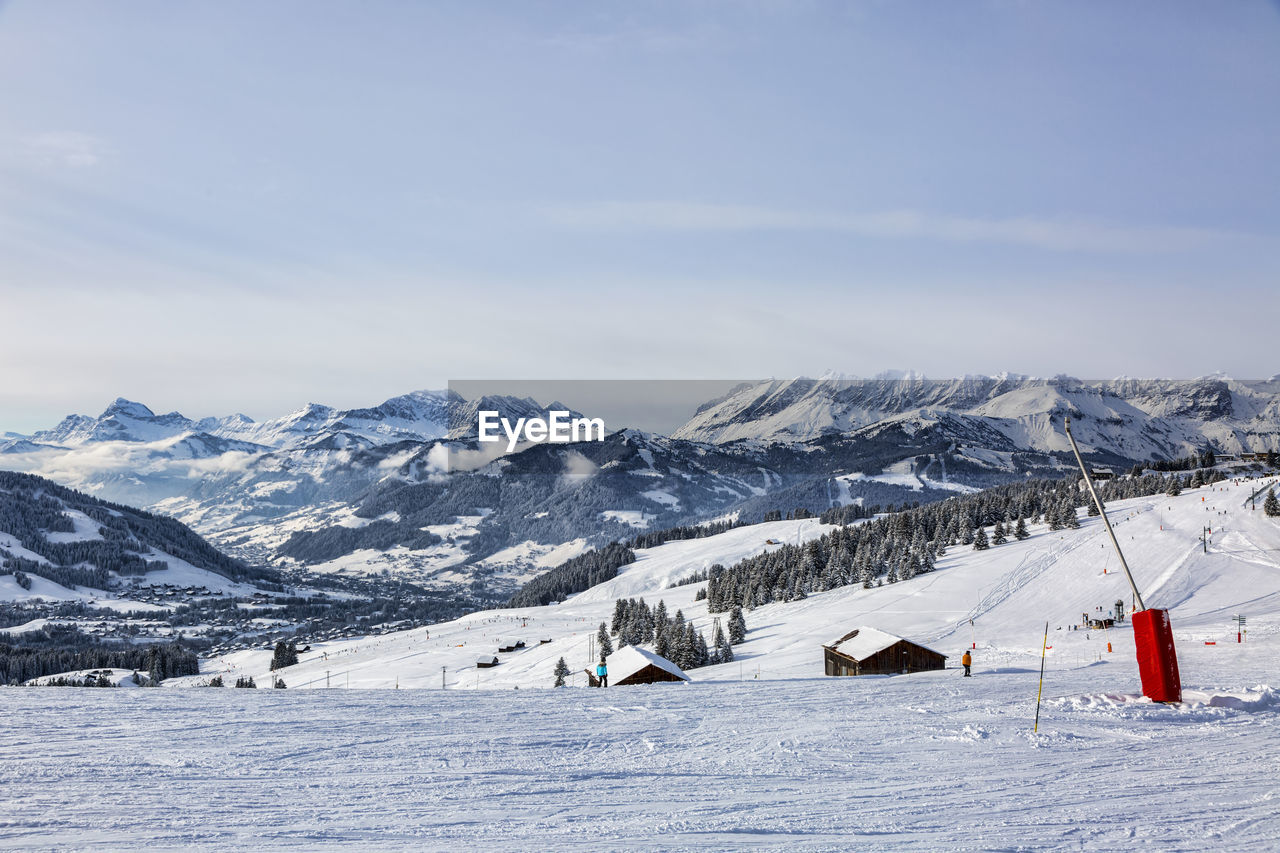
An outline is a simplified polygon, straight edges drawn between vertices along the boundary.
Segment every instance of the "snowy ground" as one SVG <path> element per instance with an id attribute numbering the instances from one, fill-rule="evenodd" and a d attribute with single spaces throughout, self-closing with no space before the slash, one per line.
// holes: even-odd
<path id="1" fill-rule="evenodd" d="M 589 690 L 426 691 L 116 690 L 0 689 L 0 782 L 0 846 L 7 850 L 124 849 L 622 850 L 745 849 L 790 850 L 1272 850 L 1280 827 L 1275 755 L 1280 754 L 1280 695 L 1236 690 L 1227 707 L 1212 707 L 1209 694 L 1172 708 L 1115 695 L 1119 666 L 1104 664 L 1055 673 L 1047 685 L 1039 735 L 1032 735 L 1037 676 L 1034 671 L 981 672 L 966 680 L 955 670 L 903 677 L 726 682 Z M 1275 645 L 1258 646 L 1239 668 L 1274 664 Z"/>
<path id="2" fill-rule="evenodd" d="M 291 689 L 0 689 L 0 849 L 203 849 L 290 848 L 549 850 L 567 849 L 974 850 L 1272 850 L 1280 827 L 1280 524 L 1246 505 L 1255 482 L 1126 501 L 1112 508 L 1118 534 L 1149 606 L 1170 609 L 1185 693 L 1182 704 L 1158 707 L 1140 698 L 1131 630 L 1071 631 L 1080 615 L 1129 596 L 1098 519 L 1084 519 L 1081 529 L 1052 532 L 1035 525 L 1030 539 L 980 552 L 954 547 L 930 575 L 876 589 L 844 588 L 748 612 L 749 634 L 734 663 L 692 671 L 694 684 L 602 689 L 546 690 L 556 658 L 565 655 L 581 678 L 595 628 L 620 596 L 661 597 L 705 628 L 712 617 L 694 597 L 698 586 L 668 587 L 689 572 L 823 533 L 818 522 L 777 522 L 645 550 L 614 579 L 552 607 L 485 612 L 427 629 L 318 645 L 282 673 Z M 823 678 L 821 645 L 862 624 L 910 637 L 949 654 L 952 669 L 906 677 Z M 207 661 L 202 677 L 169 680 L 167 687 L 250 673 L 265 687 L 270 651 L 251 651 Z M 1050 632 L 1040 732 L 1032 735 L 1040 649 L 1047 620 Z M 528 645 L 493 669 L 475 670 L 475 657 L 520 638 Z M 974 679 L 964 679 L 954 666 L 969 643 L 976 642 Z M 1231 616 L 1249 616 L 1247 642 L 1237 644 Z M 1214 528 L 1207 554 L 1198 537 L 1206 525 Z"/>

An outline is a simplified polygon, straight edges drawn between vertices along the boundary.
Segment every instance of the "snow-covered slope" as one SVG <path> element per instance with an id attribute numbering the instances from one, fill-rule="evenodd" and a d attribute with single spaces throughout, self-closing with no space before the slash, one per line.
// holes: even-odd
<path id="1" fill-rule="evenodd" d="M 155 847 L 236 850 L 265 843 L 445 849 L 1092 850 L 1269 850 L 1280 828 L 1269 756 L 1280 750 L 1280 525 L 1244 505 L 1253 484 L 1192 490 L 1177 498 L 1138 498 L 1112 506 L 1119 536 L 1151 606 L 1171 608 L 1185 701 L 1165 707 L 1141 699 L 1129 630 L 1070 631 L 1082 613 L 1126 595 L 1095 518 L 1075 530 L 1032 529 L 1031 539 L 979 552 L 952 549 L 933 573 L 879 589 L 843 588 L 748 612 L 750 632 L 734 663 L 690 671 L 691 683 L 583 690 L 588 638 L 611 611 L 608 592 L 660 597 L 707 625 L 694 585 L 665 589 L 681 572 L 768 548 L 764 538 L 807 539 L 819 528 L 786 521 L 646 550 L 604 588 L 547 608 L 488 612 L 414 632 L 315 646 L 281 674 L 290 690 L 0 690 L 0 764 L 10 769 L 5 791 L 15 801 L 47 804 L 37 817 L 17 810 L 1 832 L 10 847 L 118 847 L 120 838 Z M 952 656 L 948 669 L 905 676 L 823 677 L 821 648 L 861 624 L 922 641 Z M 165 685 L 250 673 L 265 688 L 270 652 L 248 652 L 206 662 L 206 674 Z M 520 638 L 527 644 L 490 670 L 474 669 L 475 658 Z M 976 641 L 974 679 L 962 678 L 954 660 L 971 642 L 970 616 Z M 559 656 L 572 663 L 572 689 L 546 689 Z M 1042 703 L 1037 707 L 1040 656 L 1046 620 L 1049 634 Z M 1235 644 L 1234 613 L 1250 619 L 1247 642 Z M 1215 527 L 1208 555 L 1196 537 L 1209 522 Z M 281 800 L 281 772 L 296 796 Z M 93 738 L 68 741 L 65 732 L 84 730 Z M 138 812 L 171 816 L 138 823 Z"/>
<path id="2" fill-rule="evenodd" d="M 0 472 L 0 602 L 44 601 L 78 601 L 116 609 L 148 609 L 128 596 L 144 588 L 170 587 L 199 587 L 207 594 L 251 595 L 259 591 L 251 581 L 267 579 L 268 573 L 225 556 L 177 521 L 118 505 L 109 504 L 30 475 Z"/>
<path id="3" fill-rule="evenodd" d="M 977 552 L 957 546 L 938 562 L 935 572 L 872 589 L 850 586 L 813 594 L 801 601 L 770 604 L 746 613 L 750 630 L 733 663 L 692 670 L 693 681 L 821 677 L 822 647 L 862 624 L 913 639 L 954 658 L 975 641 L 978 673 L 1034 665 L 1046 620 L 1050 626 L 1050 665 L 1058 670 L 1105 662 L 1114 669 L 1115 691 L 1132 693 L 1138 690 L 1132 636 L 1126 626 L 1104 634 L 1070 628 L 1099 607 L 1109 612 L 1118 599 L 1130 604 L 1130 591 L 1098 519 L 1085 517 L 1079 530 L 1052 531 L 1033 524 L 1031 538 Z M 337 677 L 354 687 L 439 687 L 443 668 L 448 688 L 526 688 L 550 686 L 555 660 L 564 655 L 581 684 L 596 626 L 611 619 L 615 598 L 643 597 L 650 606 L 662 598 L 671 614 L 678 608 L 702 630 L 710 628 L 713 617 L 695 597 L 700 584 L 671 588 L 673 582 L 716 563 L 728 564 L 782 543 L 822 536 L 823 526 L 809 519 L 744 527 L 704 539 L 675 542 L 637 552 L 638 561 L 621 569 L 615 578 L 551 607 L 483 612 L 430 628 L 316 648 L 283 675 L 290 687 L 318 687 Z M 1212 661 L 1234 637 L 1231 616 L 1244 611 L 1255 639 L 1280 637 L 1280 522 L 1248 507 L 1245 499 L 1259 484 L 1226 482 L 1171 498 L 1162 496 L 1126 500 L 1108 508 L 1147 606 L 1169 609 L 1184 661 L 1183 682 L 1190 690 L 1219 684 Z M 270 658 L 266 652 L 246 652 L 209 663 L 209 670 L 263 676 Z M 522 639 L 528 648 L 502 656 L 498 668 L 475 670 L 475 657 Z M 1199 537 L 1205 525 L 1213 528 L 1209 553 L 1203 553 Z"/>
<path id="4" fill-rule="evenodd" d="M 954 669 L 909 677 L 719 681 L 596 690 L 482 690 L 344 690 L 337 657 L 330 690 L 0 690 L 0 759 L 8 801 L 41 808 L 12 808 L 0 833 L 8 849 L 136 849 L 240 851 L 245 849 L 531 851 L 905 851 L 1004 850 L 1192 853 L 1271 850 L 1280 831 L 1272 757 L 1280 750 L 1280 690 L 1257 685 L 1260 669 L 1274 674 L 1276 643 L 1266 639 L 1239 647 L 1200 647 L 1220 689 L 1199 692 L 1174 709 L 1134 700 L 1116 687 L 1124 673 L 1109 665 L 1047 671 L 1038 733 L 1033 733 L 1038 668 L 979 672 L 966 680 Z"/>

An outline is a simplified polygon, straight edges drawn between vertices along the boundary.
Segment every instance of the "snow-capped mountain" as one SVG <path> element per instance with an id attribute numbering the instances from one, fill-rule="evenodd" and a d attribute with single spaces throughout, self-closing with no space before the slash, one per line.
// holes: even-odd
<path id="1" fill-rule="evenodd" d="M 1183 455 L 1210 447 L 1226 452 L 1280 449 L 1280 396 L 1274 382 L 1247 382 L 1227 379 L 1082 381 L 1064 376 L 1045 380 L 1005 374 L 993 377 L 969 377 L 953 380 L 930 380 L 917 376 L 905 379 L 800 379 L 740 385 L 722 398 L 706 403 L 672 437 L 716 444 L 750 440 L 772 443 L 802 443 L 829 436 L 850 434 L 877 423 L 906 418 L 935 423 L 948 416 L 981 421 L 1007 438 L 1010 449 L 1056 453 L 1068 449 L 1060 422 L 1067 414 L 1080 424 L 1076 434 L 1088 447 L 1134 460 Z"/>
<path id="2" fill-rule="evenodd" d="M 1036 379 L 1010 374 L 939 381 L 904 373 L 901 378 L 852 379 L 836 376 L 742 385 L 704 406 L 670 437 L 623 428 L 600 442 L 532 446 L 497 459 L 475 440 L 476 412 L 490 408 L 513 420 L 567 407 L 518 397 L 488 396 L 469 401 L 451 392 L 416 391 L 369 408 L 341 410 L 315 403 L 281 418 L 256 423 L 242 414 L 193 421 L 177 413 L 157 415 L 141 404 L 119 399 L 98 417 L 70 416 L 53 429 L 0 443 L 0 462 L 112 500 L 158 509 L 189 524 L 220 546 L 252 560 L 310 564 L 331 572 L 390 574 L 439 585 L 515 584 L 547 554 L 565 555 L 569 543 L 589 544 L 727 515 L 755 521 L 766 513 L 858 503 L 868 507 L 940 500 L 952 494 L 1034 476 L 1059 476 L 1074 469 L 1062 423 L 1069 414 L 1082 449 L 1097 463 L 1122 468 L 1144 460 L 1177 458 L 1209 448 L 1222 452 L 1280 448 L 1280 381 L 1244 382 L 1216 377 L 1189 381 Z"/>
<path id="3" fill-rule="evenodd" d="M 376 407 L 342 410 L 315 403 L 279 418 L 258 423 L 242 413 L 193 421 L 177 412 L 158 415 L 141 403 L 118 398 L 97 417 L 71 414 L 53 429 L 38 432 L 28 437 L 15 436 L 0 444 L 0 452 L 21 452 L 30 446 L 16 443 L 25 439 L 31 444 L 61 447 L 76 447 L 95 442 L 153 442 L 190 434 L 206 435 L 257 446 L 261 449 L 283 449 L 307 446 L 343 435 L 366 446 L 406 440 L 431 441 L 447 434 L 451 400 L 446 392 L 417 391 L 387 400 Z"/>
<path id="4" fill-rule="evenodd" d="M 35 433 L 30 438 L 34 443 L 58 446 L 76 446 L 91 442 L 115 441 L 146 442 L 169 438 L 197 430 L 196 424 L 176 411 L 158 416 L 145 405 L 118 397 L 96 418 L 76 414 L 70 415 L 52 429 Z"/>
<path id="5" fill-rule="evenodd" d="M 568 412 L 567 417 L 581 417 L 582 414 L 557 401 L 544 405 L 530 398 L 521 398 L 508 395 L 484 395 L 472 400 L 466 400 L 451 391 L 448 416 L 448 434 L 450 438 L 473 438 L 477 433 L 478 415 L 479 411 L 497 411 L 501 416 L 513 422 L 521 418 L 545 418 L 549 411 Z"/>

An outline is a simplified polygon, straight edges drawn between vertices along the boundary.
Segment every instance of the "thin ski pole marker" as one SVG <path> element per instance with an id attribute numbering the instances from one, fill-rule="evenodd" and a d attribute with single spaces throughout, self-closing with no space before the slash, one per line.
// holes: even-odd
<path id="1" fill-rule="evenodd" d="M 1044 639 L 1042 645 L 1042 656 L 1040 674 L 1040 682 L 1037 697 L 1035 724 L 1033 729 L 1033 733 L 1038 733 L 1038 721 L 1039 721 L 1045 663 L 1045 658 L 1047 647 L 1048 622 L 1046 622 L 1045 628 Z"/>

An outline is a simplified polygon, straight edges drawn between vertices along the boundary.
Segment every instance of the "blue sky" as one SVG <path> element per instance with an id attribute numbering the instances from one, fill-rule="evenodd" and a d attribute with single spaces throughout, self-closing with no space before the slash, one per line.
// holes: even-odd
<path id="1" fill-rule="evenodd" d="M 1274 3 L 800 2 L 330 3 L 129 3 L 3 2 L 0 16 L 0 430 L 35 430 L 74 410 L 95 413 L 120 394 L 195 416 L 238 410 L 266 418 L 312 400 L 351 406 L 460 378 L 706 378 L 916 369 L 937 377 L 1008 370 L 1033 374 L 1192 376 L 1219 370 L 1248 378 L 1280 373 L 1271 321 L 1280 315 L 1280 8 Z"/>

